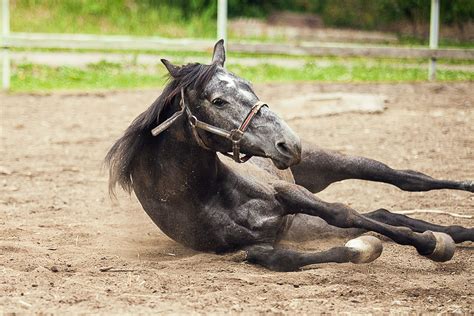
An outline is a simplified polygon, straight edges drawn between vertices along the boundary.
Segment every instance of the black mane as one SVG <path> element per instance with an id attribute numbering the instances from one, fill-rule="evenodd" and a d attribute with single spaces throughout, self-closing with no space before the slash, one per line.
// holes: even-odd
<path id="1" fill-rule="evenodd" d="M 177 69 L 177 73 L 172 77 L 160 96 L 155 100 L 149 108 L 134 119 L 121 138 L 117 140 L 106 155 L 105 162 L 109 169 L 109 191 L 113 196 L 116 183 L 120 184 L 123 189 L 130 193 L 132 189 L 133 180 L 131 176 L 133 170 L 136 154 L 152 139 L 151 130 L 155 126 L 167 118 L 160 115 L 167 106 L 173 103 L 174 99 L 180 96 L 181 88 L 186 89 L 190 88 L 197 91 L 202 91 L 204 85 L 208 83 L 217 70 L 217 64 L 205 65 L 197 63 L 183 65 Z"/>

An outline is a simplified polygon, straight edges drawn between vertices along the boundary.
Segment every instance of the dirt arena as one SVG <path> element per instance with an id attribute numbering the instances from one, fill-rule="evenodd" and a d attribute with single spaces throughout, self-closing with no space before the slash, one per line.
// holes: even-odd
<path id="1" fill-rule="evenodd" d="M 383 255 L 368 265 L 326 264 L 291 273 L 272 272 L 237 260 L 236 256 L 199 253 L 187 249 L 166 237 L 148 218 L 135 198 L 119 193 L 118 202 L 110 201 L 107 190 L 107 172 L 102 169 L 102 161 L 108 149 L 135 116 L 145 109 L 158 96 L 159 91 L 142 91 L 37 95 L 0 95 L 1 113 L 0 208 L 0 313 L 16 312 L 131 313 L 264 313 L 313 314 L 317 312 L 394 312 L 417 311 L 470 313 L 474 309 L 474 244 L 460 244 L 452 261 L 442 264 L 432 262 L 417 255 L 413 247 L 401 247 L 385 240 Z M 269 84 L 255 86 L 257 94 L 270 105 L 280 99 L 306 93 L 338 91 L 384 94 L 388 97 L 387 110 L 379 114 L 348 114 L 291 120 L 290 124 L 301 136 L 327 148 L 378 159 L 400 169 L 416 169 L 440 178 L 459 179 L 474 179 L 474 83 L 438 84 L 309 84 Z M 445 190 L 422 193 L 403 192 L 392 186 L 351 180 L 332 185 L 318 196 L 326 200 L 343 202 L 363 212 L 383 207 L 393 210 L 436 209 L 474 216 L 474 195 L 466 192 Z M 474 225 L 474 220 L 427 214 L 416 217 L 442 224 Z M 300 249 L 317 250 L 345 243 L 343 239 L 308 242 L 294 246 Z"/>

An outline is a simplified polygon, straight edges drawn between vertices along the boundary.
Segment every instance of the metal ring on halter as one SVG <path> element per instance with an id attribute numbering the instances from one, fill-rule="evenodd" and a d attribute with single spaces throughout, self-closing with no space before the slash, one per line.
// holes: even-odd
<path id="1" fill-rule="evenodd" d="M 233 142 L 239 142 L 242 138 L 244 134 L 240 129 L 235 129 L 230 132 L 230 137 L 229 139 Z"/>
<path id="2" fill-rule="evenodd" d="M 188 118 L 190 124 L 192 127 L 196 127 L 198 119 L 193 115 L 190 118 L 189 116 L 189 120 Z"/>

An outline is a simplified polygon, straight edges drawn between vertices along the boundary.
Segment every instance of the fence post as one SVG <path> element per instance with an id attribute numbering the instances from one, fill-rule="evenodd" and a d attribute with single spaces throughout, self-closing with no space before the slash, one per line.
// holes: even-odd
<path id="1" fill-rule="evenodd" d="M 430 29 L 430 40 L 429 45 L 430 49 L 438 49 L 439 27 L 440 1 L 441 0 L 432 0 L 431 3 Z M 431 56 L 429 64 L 429 69 L 428 80 L 432 81 L 436 80 L 436 58 Z"/>
<path id="2" fill-rule="evenodd" d="M 218 7 L 217 28 L 217 34 L 218 40 L 220 39 L 224 39 L 225 47 L 227 47 L 227 0 L 218 0 Z"/>
<path id="3" fill-rule="evenodd" d="M 9 35 L 10 31 L 10 23 L 9 0 L 2 0 L 2 10 L 1 14 L 2 20 L 2 33 L 1 38 L 0 45 L 2 49 L 2 89 L 7 91 L 10 87 L 10 56 L 9 47 L 7 47 L 6 39 Z"/>

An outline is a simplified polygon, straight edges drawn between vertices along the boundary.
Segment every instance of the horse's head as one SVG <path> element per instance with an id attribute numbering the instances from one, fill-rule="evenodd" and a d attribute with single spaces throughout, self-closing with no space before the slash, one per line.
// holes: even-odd
<path id="1" fill-rule="evenodd" d="M 207 73 L 208 78 L 198 87 L 189 83 L 181 92 L 182 96 L 182 114 L 188 118 L 195 141 L 203 147 L 218 152 L 233 152 L 235 160 L 242 162 L 239 157 L 239 152 L 245 155 L 267 157 L 271 159 L 278 168 L 284 169 L 299 162 L 301 158 L 301 144 L 299 138 L 286 123 L 258 99 L 249 82 L 224 69 L 225 52 L 222 39 L 215 45 L 211 67 L 212 71 Z M 180 78 L 182 67 L 175 66 L 166 60 L 162 60 L 169 72 L 172 78 Z"/>

